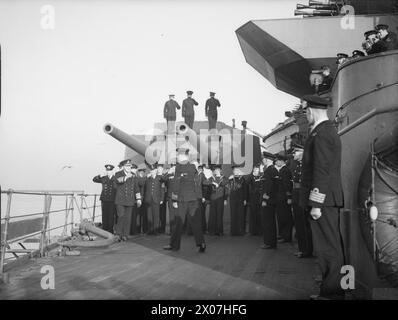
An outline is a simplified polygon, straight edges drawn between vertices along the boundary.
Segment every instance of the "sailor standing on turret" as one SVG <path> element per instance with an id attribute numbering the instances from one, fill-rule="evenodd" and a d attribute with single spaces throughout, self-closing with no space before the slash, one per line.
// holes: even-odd
<path id="1" fill-rule="evenodd" d="M 95 176 L 93 179 L 93 182 L 102 184 L 102 190 L 100 198 L 101 202 L 102 216 L 102 228 L 107 231 L 113 233 L 115 215 L 116 215 L 115 199 L 114 178 L 113 172 L 114 166 L 109 164 L 105 165 L 106 171 L 104 174 Z"/>
<path id="2" fill-rule="evenodd" d="M 164 118 L 166 119 L 167 125 L 167 132 L 168 134 L 176 132 L 175 131 L 176 111 L 176 109 L 180 110 L 181 108 L 179 104 L 174 100 L 175 96 L 174 94 L 170 94 L 169 96 L 169 100 L 165 103 L 164 108 Z"/>
<path id="3" fill-rule="evenodd" d="M 187 98 L 183 100 L 182 109 L 182 116 L 184 119 L 186 124 L 192 129 L 193 129 L 193 125 L 195 116 L 194 107 L 198 105 L 198 102 L 194 99 L 192 98 L 193 92 L 194 91 L 187 91 Z"/>
<path id="4" fill-rule="evenodd" d="M 311 225 L 314 248 L 322 274 L 322 283 L 320 289 L 320 296 L 324 298 L 339 299 L 344 298 L 344 291 L 340 284 L 342 276 L 341 269 L 345 262 L 343 251 L 343 245 L 340 230 L 340 209 L 343 205 L 343 196 L 341 176 L 341 141 L 333 122 L 328 119 L 327 112 L 329 101 L 316 95 L 307 95 L 302 98 L 306 103 L 306 114 L 311 130 L 304 146 L 302 175 L 299 204 L 306 208 L 312 218 Z"/>
<path id="5" fill-rule="evenodd" d="M 210 92 L 210 98 L 206 101 L 205 108 L 205 114 L 208 119 L 209 126 L 209 130 L 216 128 L 217 118 L 218 115 L 217 108 L 221 106 L 219 100 L 215 98 L 215 94 L 214 92 Z"/>

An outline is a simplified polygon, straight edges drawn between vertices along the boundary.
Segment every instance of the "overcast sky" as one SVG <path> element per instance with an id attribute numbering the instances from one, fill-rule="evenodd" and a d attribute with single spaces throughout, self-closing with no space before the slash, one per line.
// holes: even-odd
<path id="1" fill-rule="evenodd" d="M 296 1 L 285 0 L 199 1 L 187 0 L 139 1 L 0 1 L 1 87 L 2 109 L 0 124 L 0 173 L 2 189 L 83 189 L 89 192 L 100 190 L 99 186 L 92 183 L 92 177 L 102 171 L 105 163 L 118 163 L 123 157 L 125 147 L 102 131 L 103 123 L 110 122 L 126 132 L 140 134 L 150 131 L 154 122 L 163 121 L 163 107 L 169 93 L 175 93 L 177 101 L 181 103 L 186 90 L 193 90 L 195 99 L 200 103 L 196 115 L 196 120 L 205 120 L 204 105 L 210 91 L 215 91 L 222 104 L 218 119 L 230 125 L 234 117 L 240 127 L 241 120 L 247 120 L 249 127 L 261 133 L 267 133 L 279 122 L 284 120 L 284 112 L 294 106 L 299 100 L 276 89 L 246 62 L 234 31 L 249 20 L 293 17 Z M 51 30 L 41 28 L 43 5 L 52 5 L 55 10 L 55 28 Z M 61 170 L 66 164 L 73 167 Z"/>

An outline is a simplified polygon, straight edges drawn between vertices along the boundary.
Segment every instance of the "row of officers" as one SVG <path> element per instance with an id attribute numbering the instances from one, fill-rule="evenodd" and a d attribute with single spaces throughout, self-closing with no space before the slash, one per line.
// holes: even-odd
<path id="1" fill-rule="evenodd" d="M 340 212 L 344 205 L 344 198 L 341 175 L 341 141 L 334 124 L 328 117 L 327 110 L 332 100 L 316 95 L 305 95 L 303 99 L 303 105 L 310 128 L 303 150 L 300 146 L 295 146 L 293 161 L 287 165 L 285 155 L 275 155 L 272 165 L 268 165 L 267 160 L 255 167 L 250 175 L 244 176 L 238 166 L 233 167 L 233 174 L 229 177 L 224 176 L 220 166 L 213 166 L 209 175 L 209 169 L 189 162 L 188 150 L 178 152 L 177 163 L 167 171 L 160 165 L 147 176 L 128 160 L 121 162 L 121 170 L 114 174 L 110 173 L 112 166 L 107 166 L 107 174 L 95 177 L 94 181 L 102 183 L 103 187 L 102 196 L 104 227 L 111 231 L 115 207 L 117 218 L 114 231 L 124 241 L 130 232 L 137 232 L 136 219 L 132 215 L 146 206 L 147 232 L 153 234 L 161 230 L 160 206 L 168 204 L 171 234 L 169 245 L 164 246 L 164 250 L 179 250 L 185 219 L 191 229 L 200 252 L 205 252 L 206 246 L 203 231 L 207 229 L 210 235 L 223 234 L 223 216 L 225 204 L 230 201 L 231 226 L 230 231 L 232 235 L 243 235 L 245 231 L 245 207 L 249 207 L 249 232 L 254 235 L 262 234 L 264 242 L 261 248 L 272 249 L 277 247 L 279 233 L 280 242 L 291 242 L 293 225 L 295 225 L 299 248 L 298 257 L 307 257 L 315 253 L 322 276 L 319 295 L 314 299 L 344 299 L 345 292 L 341 285 L 342 277 L 341 268 L 346 264 L 345 249 L 340 228 Z M 208 201 L 210 205 L 209 221 L 206 221 L 203 209 Z M 364 279 L 355 283 L 362 286 Z"/>
<path id="2" fill-rule="evenodd" d="M 113 175 L 113 165 L 105 165 L 106 173 L 94 177 L 93 182 L 102 183 L 102 191 L 101 195 L 103 228 L 108 231 L 117 234 L 123 242 L 130 235 L 141 233 L 152 235 L 166 232 L 166 227 L 169 223 L 172 236 L 170 245 L 166 249 L 179 250 L 181 235 L 184 231 L 195 236 L 196 244 L 203 250 L 204 234 L 220 236 L 224 235 L 224 208 L 230 201 L 230 235 L 241 236 L 246 234 L 246 221 L 248 220 L 249 234 L 263 236 L 263 249 L 275 249 L 278 242 L 292 242 L 293 227 L 295 227 L 299 250 L 296 255 L 303 258 L 312 256 L 312 241 L 308 220 L 304 216 L 304 212 L 298 204 L 298 191 L 300 187 L 301 171 L 302 146 L 295 145 L 293 151 L 293 159 L 289 159 L 283 154 L 278 154 L 271 158 L 264 158 L 260 164 L 255 165 L 250 175 L 244 175 L 240 166 L 232 166 L 232 175 L 228 177 L 224 176 L 221 166 L 192 164 L 180 165 L 190 150 L 179 150 L 179 160 L 177 165 L 172 165 L 167 171 L 161 163 L 154 166 L 148 175 L 145 166 L 139 168 L 129 160 L 122 161 L 118 166 L 122 169 Z M 183 202 L 191 202 L 184 214 L 178 214 L 182 209 L 175 205 L 183 206 Z M 179 198 L 176 184 L 185 184 Z M 183 181 L 192 174 L 192 184 Z M 173 230 L 178 233 L 173 238 Z"/>

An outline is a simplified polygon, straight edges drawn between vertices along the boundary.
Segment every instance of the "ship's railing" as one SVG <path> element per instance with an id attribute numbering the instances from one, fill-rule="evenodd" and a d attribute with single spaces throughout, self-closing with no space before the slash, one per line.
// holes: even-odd
<path id="1" fill-rule="evenodd" d="M 64 239 L 69 237 L 75 225 L 81 222 L 85 219 L 94 222 L 96 217 L 101 215 L 96 212 L 96 208 L 101 206 L 97 202 L 98 194 L 88 194 L 83 191 L 68 190 L 46 191 L 18 190 L 9 189 L 6 191 L 0 191 L 7 196 L 7 205 L 5 215 L 1 220 L 2 231 L 1 236 L 0 276 L 4 274 L 5 268 L 10 260 L 17 260 L 22 257 L 45 256 L 49 250 L 56 247 L 56 243 L 51 243 L 50 232 L 61 229 L 62 231 L 60 238 Z M 43 211 L 35 213 L 31 213 L 20 215 L 11 215 L 12 202 L 15 195 L 43 197 Z M 41 227 L 36 231 L 25 234 L 14 236 L 12 234 L 9 240 L 9 230 L 10 224 L 16 220 L 21 220 L 38 216 L 41 220 Z M 64 224 L 51 227 L 49 222 L 50 215 L 54 214 L 64 212 Z M 38 249 L 26 249 L 21 240 L 40 236 Z M 57 210 L 51 210 L 51 206 L 53 197 L 65 197 L 65 208 Z M 22 249 L 11 248 L 10 244 L 18 243 Z M 92 198 L 93 203 L 90 207 L 87 203 L 87 198 Z M 6 257 L 7 254 L 11 254 L 11 257 Z"/>

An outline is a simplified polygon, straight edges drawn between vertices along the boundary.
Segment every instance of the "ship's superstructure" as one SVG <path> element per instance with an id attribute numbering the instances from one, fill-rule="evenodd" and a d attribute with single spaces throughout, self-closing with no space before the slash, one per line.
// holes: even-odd
<path id="1" fill-rule="evenodd" d="M 349 53 L 361 48 L 364 32 L 374 29 L 377 24 L 386 24 L 393 35 L 398 29 L 397 1 L 339 1 L 343 5 L 351 5 L 355 11 L 345 15 L 340 11 L 338 15 L 330 14 L 326 17 L 322 14 L 302 14 L 304 18 L 250 21 L 236 31 L 246 61 L 277 88 L 299 98 L 306 94 L 314 93 L 314 87 L 311 81 L 311 74 L 325 65 L 330 67 L 333 80 L 327 90 L 320 92 L 321 96 L 331 98 L 332 106 L 329 110 L 329 118 L 335 121 L 343 145 L 342 156 L 342 173 L 345 202 L 342 218 L 342 230 L 347 251 L 346 254 L 347 262 L 357 269 L 358 286 L 366 291 L 370 290 L 373 282 L 374 268 L 371 256 L 373 256 L 380 275 L 387 278 L 393 286 L 398 286 L 398 230 L 396 226 L 398 206 L 396 200 L 398 193 L 398 176 L 397 172 L 398 156 L 398 137 L 397 133 L 398 113 L 398 49 L 347 60 L 343 65 L 336 65 L 336 55 L 341 52 Z M 275 152 L 289 148 L 289 143 L 306 125 L 299 125 L 291 113 L 288 119 L 265 136 L 264 143 Z M 336 4 L 336 1 L 325 1 L 325 5 Z M 320 4 L 311 0 L 308 7 Z M 372 210 L 373 222 L 368 216 Z M 373 216 L 378 209 L 379 217 Z M 295 30 L 294 34 L 285 31 Z"/>

